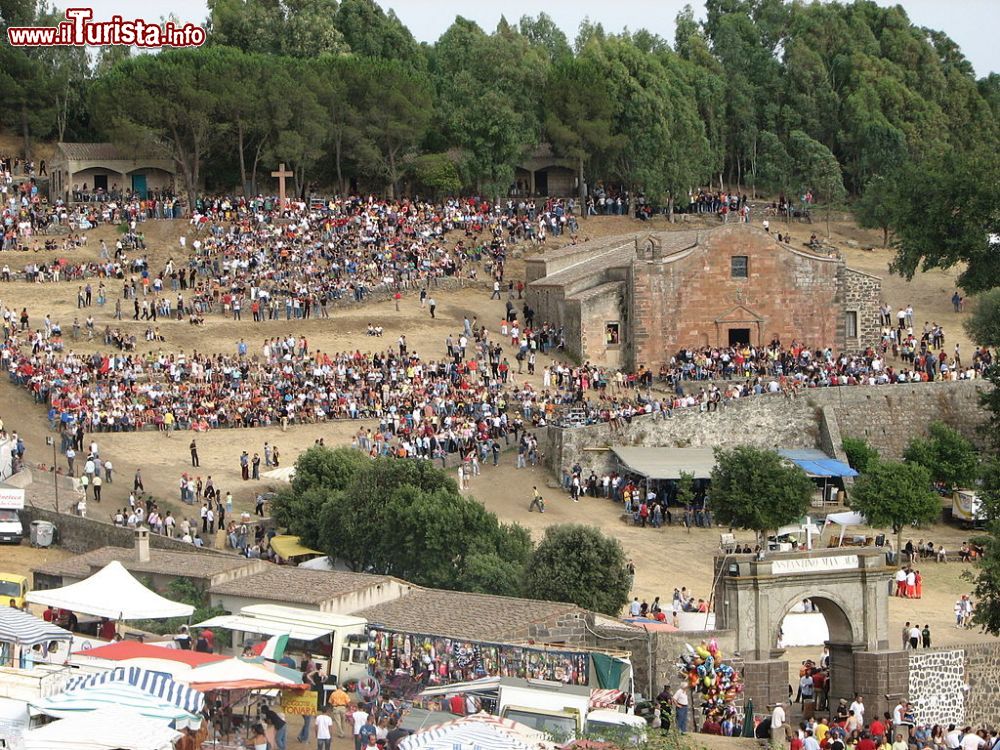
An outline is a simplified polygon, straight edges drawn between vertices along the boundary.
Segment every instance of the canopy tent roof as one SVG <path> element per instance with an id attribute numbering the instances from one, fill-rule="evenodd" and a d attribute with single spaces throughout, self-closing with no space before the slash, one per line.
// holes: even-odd
<path id="1" fill-rule="evenodd" d="M 262 478 L 266 479 L 290 482 L 296 472 L 294 464 L 293 466 L 280 467 L 263 473 Z"/>
<path id="2" fill-rule="evenodd" d="M 801 534 L 810 534 L 819 537 L 821 534 L 821 529 L 812 520 L 811 516 L 806 516 L 795 523 L 785 525 L 777 529 L 776 536 L 780 537 L 785 536 L 795 536 Z"/>
<path id="3" fill-rule="evenodd" d="M 715 464 L 713 449 L 709 448 L 637 447 L 630 446 L 611 446 L 611 450 L 628 470 L 652 480 L 678 480 L 683 472 L 691 473 L 696 479 L 709 479 Z M 810 476 L 816 478 L 853 477 L 858 475 L 856 471 L 846 464 L 830 457 L 817 449 L 779 449 L 778 453 L 800 467 Z"/>
<path id="4" fill-rule="evenodd" d="M 274 673 L 260 665 L 251 663 L 235 658 L 210 664 L 194 669 L 178 678 L 197 690 L 202 691 L 221 689 L 255 689 L 308 687 L 297 682 Z"/>
<path id="5" fill-rule="evenodd" d="M 831 457 L 817 449 L 782 449 L 777 452 L 803 469 L 809 476 L 819 478 L 848 477 L 858 477 L 858 472 L 845 463 Z"/>
<path id="6" fill-rule="evenodd" d="M 204 664 L 219 661 L 224 661 L 227 657 L 219 655 L 174 648 L 169 645 L 158 645 L 129 640 L 123 640 L 118 642 L 75 652 L 74 655 L 78 655 L 115 661 L 128 661 L 138 659 L 155 659 L 159 660 L 177 662 L 192 668 Z"/>
<path id="7" fill-rule="evenodd" d="M 287 559 L 292 557 L 308 555 L 322 555 L 322 552 L 307 547 L 302 544 L 299 536 L 289 535 L 277 535 L 272 537 L 269 543 L 272 549 L 281 557 Z"/>
<path id="8" fill-rule="evenodd" d="M 402 740 L 399 745 L 400 750 L 452 750 L 456 747 L 471 747 L 477 750 L 534 750 L 539 747 L 553 745 L 546 743 L 546 735 L 517 722 L 486 714 L 475 714 L 444 723 L 416 733 Z"/>
<path id="9" fill-rule="evenodd" d="M 162 720 L 146 717 L 132 710 L 116 706 L 109 706 L 91 712 L 73 716 L 26 732 L 23 739 L 23 748 L 29 750 L 171 750 L 174 742 L 181 734 Z"/>
<path id="10" fill-rule="evenodd" d="M 13 643 L 24 646 L 29 646 L 56 641 L 72 641 L 73 633 L 23 611 L 8 607 L 3 607 L 0 611 L 0 642 Z"/>
<path id="11" fill-rule="evenodd" d="M 126 708 L 140 716 L 173 724 L 178 728 L 197 728 L 201 723 L 201 716 L 185 710 L 166 700 L 154 696 L 140 688 L 124 682 L 114 682 L 90 687 L 81 687 L 31 702 L 30 706 L 33 712 L 61 718 L 97 711 L 110 707 Z"/>
<path id="12" fill-rule="evenodd" d="M 846 511 L 828 514 L 825 518 L 826 523 L 844 526 L 868 526 L 868 521 L 864 515 L 855 511 Z"/>
<path id="13" fill-rule="evenodd" d="M 115 560 L 83 581 L 55 589 L 32 591 L 26 595 L 26 601 L 117 620 L 156 619 L 191 616 L 194 606 L 175 602 L 160 596 L 144 586 L 130 574 L 120 562 Z"/>
<path id="14" fill-rule="evenodd" d="M 198 713 L 204 707 L 204 694 L 176 681 L 170 676 L 162 672 L 134 667 L 120 666 L 101 673 L 70 678 L 65 685 L 65 691 L 94 689 L 104 685 L 121 684 L 128 685 L 144 692 L 158 699 L 168 702 L 189 713 Z"/>
<path id="15" fill-rule="evenodd" d="M 334 629 L 341 627 L 364 626 L 367 621 L 363 618 L 275 605 L 264 604 L 242 607 L 240 614 L 216 616 L 198 624 L 198 627 L 219 627 L 230 630 L 268 635 L 280 635 L 287 634 L 292 639 L 304 641 L 316 640 L 330 635 Z"/>
<path id="16" fill-rule="evenodd" d="M 709 479 L 716 462 L 712 448 L 681 448 L 612 446 L 611 449 L 622 463 L 631 471 L 654 480 L 679 479 L 682 471 L 692 474 L 696 479 Z"/>

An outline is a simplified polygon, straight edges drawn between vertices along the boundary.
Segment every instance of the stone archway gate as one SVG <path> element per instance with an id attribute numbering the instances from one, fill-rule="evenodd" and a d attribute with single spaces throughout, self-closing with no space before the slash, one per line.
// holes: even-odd
<path id="1" fill-rule="evenodd" d="M 763 558 L 750 554 L 718 554 L 715 559 L 715 608 L 717 629 L 733 631 L 736 649 L 747 663 L 748 682 L 753 663 L 771 666 L 761 668 L 768 676 L 764 683 L 772 683 L 782 671 L 775 664 L 785 652 L 776 644 L 782 619 L 796 603 L 808 597 L 824 615 L 829 628 L 831 669 L 830 698 L 851 698 L 860 685 L 855 684 L 856 652 L 885 650 L 889 647 L 888 614 L 889 586 L 895 571 L 887 566 L 884 549 L 869 548 L 825 549 L 794 553 L 768 553 Z M 785 683 L 783 679 L 780 688 L 770 685 L 766 695 L 753 696 L 755 701 L 784 698 Z"/>

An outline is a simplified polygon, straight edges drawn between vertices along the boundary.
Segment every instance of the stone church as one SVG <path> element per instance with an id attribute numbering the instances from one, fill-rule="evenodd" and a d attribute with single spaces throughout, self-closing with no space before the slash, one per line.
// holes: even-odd
<path id="1" fill-rule="evenodd" d="M 849 268 L 840 257 L 782 243 L 759 227 L 733 223 L 702 231 L 665 232 L 604 238 L 560 249 L 526 261 L 527 304 L 535 310 L 535 323 L 548 322 L 563 326 L 568 352 L 581 361 L 631 369 L 644 367 L 656 370 L 682 347 L 728 346 L 742 344 L 765 346 L 777 337 L 785 346 L 796 340 L 814 349 L 830 346 L 836 351 L 856 352 L 880 342 L 881 278 Z"/>

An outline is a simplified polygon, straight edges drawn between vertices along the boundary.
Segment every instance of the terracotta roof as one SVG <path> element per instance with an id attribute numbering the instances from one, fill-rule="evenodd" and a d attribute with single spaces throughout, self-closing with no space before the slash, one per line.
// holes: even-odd
<path id="1" fill-rule="evenodd" d="M 352 614 L 389 629 L 413 633 L 425 633 L 472 640 L 511 639 L 528 638 L 527 625 L 574 613 L 586 614 L 574 604 L 431 589 L 414 589 L 401 598 L 364 609 Z"/>
<path id="2" fill-rule="evenodd" d="M 108 546 L 37 568 L 35 572 L 78 579 L 89 577 L 95 568 L 101 568 L 113 560 L 119 560 L 129 572 L 174 575 L 181 571 L 189 577 L 207 578 L 222 573 L 250 566 L 256 563 L 240 556 L 206 551 L 196 551 L 193 547 L 190 552 L 151 548 L 149 562 L 138 562 L 134 548 Z"/>
<path id="3" fill-rule="evenodd" d="M 160 159 L 167 158 L 154 147 L 144 147 L 142 150 L 123 145 L 111 143 L 71 143 L 61 142 L 57 144 L 58 151 L 68 159 L 75 160 L 96 161 L 133 160 L 140 158 L 151 158 Z"/>
<path id="4" fill-rule="evenodd" d="M 269 565 L 263 572 L 213 586 L 209 590 L 210 594 L 245 596 L 279 602 L 317 605 L 345 594 L 384 584 L 394 580 L 387 576 L 350 572 L 313 570 L 289 566 Z"/>

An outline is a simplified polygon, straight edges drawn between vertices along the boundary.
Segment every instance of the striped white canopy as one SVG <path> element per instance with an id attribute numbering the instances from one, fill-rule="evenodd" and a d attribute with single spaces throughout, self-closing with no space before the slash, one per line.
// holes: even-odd
<path id="1" fill-rule="evenodd" d="M 402 740 L 399 746 L 400 750 L 535 750 L 540 747 L 551 747 L 552 745 L 544 742 L 545 735 L 517 722 L 490 715 L 475 714 L 444 723 L 419 732 Z"/>
<path id="2" fill-rule="evenodd" d="M 89 687 L 82 687 L 31 702 L 30 706 L 36 712 L 59 718 L 63 718 L 113 707 L 123 708 L 148 718 L 163 720 L 178 729 L 188 727 L 197 728 L 201 722 L 201 716 L 187 711 L 164 699 L 156 697 L 138 687 L 122 682 L 111 682 Z"/>
<path id="3" fill-rule="evenodd" d="M 0 641 L 24 646 L 28 646 L 55 641 L 70 641 L 73 637 L 72 633 L 23 611 L 3 606 L 0 610 Z"/>
<path id="4" fill-rule="evenodd" d="M 114 683 L 128 685 L 192 714 L 199 713 L 204 705 L 204 694 L 184 684 L 175 681 L 170 674 L 136 667 L 119 666 L 101 673 L 70 678 L 66 683 L 65 692 L 81 690 L 89 690 Z"/>

